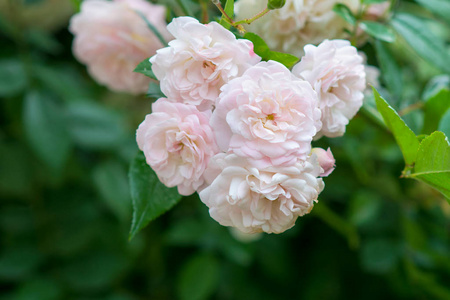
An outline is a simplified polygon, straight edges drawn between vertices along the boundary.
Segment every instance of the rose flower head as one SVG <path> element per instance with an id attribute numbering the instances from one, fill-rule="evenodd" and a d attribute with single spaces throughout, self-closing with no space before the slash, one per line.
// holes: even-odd
<path id="1" fill-rule="evenodd" d="M 262 169 L 257 168 L 246 159 L 235 154 L 220 153 L 213 157 L 206 173 L 212 183 L 199 193 L 201 201 L 208 206 L 211 217 L 224 226 L 232 226 L 246 233 L 264 232 L 269 233 L 281 233 L 293 226 L 298 217 L 310 212 L 324 186 L 323 180 L 318 177 L 322 170 L 315 156 L 310 156 L 303 160 L 299 160 L 289 167 L 270 167 Z M 210 176 L 216 173 L 216 177 Z"/>
<path id="2" fill-rule="evenodd" d="M 218 152 L 213 133 L 209 124 L 209 118 L 210 112 L 199 112 L 195 106 L 178 103 L 173 103 L 164 98 L 161 98 L 152 105 L 152 113 L 148 114 L 137 130 L 137 142 L 139 147 L 144 153 L 147 162 L 155 172 L 162 183 L 169 187 L 177 186 L 179 194 L 186 195 L 193 194 L 204 182 L 203 173 L 207 166 L 209 159 Z"/>
<path id="3" fill-rule="evenodd" d="M 274 61 L 260 63 L 248 69 L 241 77 L 233 79 L 223 87 L 211 119 L 211 125 L 215 133 L 218 144 L 222 151 L 231 151 L 240 156 L 247 157 L 260 168 L 275 165 L 288 165 L 293 163 L 299 158 L 305 158 L 311 152 L 311 140 L 321 127 L 317 96 L 309 83 L 292 75 L 290 71 L 283 65 Z"/>
<path id="4" fill-rule="evenodd" d="M 231 79 L 239 76 L 249 67 L 259 62 L 261 58 L 254 53 L 253 45 L 250 41 L 242 39 L 237 40 L 235 36 L 216 22 L 212 22 L 208 24 L 201 24 L 196 19 L 189 17 L 174 18 L 167 28 L 175 38 L 170 42 L 168 47 L 159 50 L 150 60 L 152 64 L 152 70 L 161 83 L 161 90 L 170 100 L 195 105 L 201 110 L 211 109 L 219 94 L 221 86 Z"/>
<path id="5" fill-rule="evenodd" d="M 293 74 L 309 82 L 317 93 L 319 98 L 319 107 L 322 112 L 322 128 L 314 139 L 320 138 L 321 136 L 334 137 L 342 136 L 345 131 L 345 127 L 351 118 L 353 118 L 362 105 L 362 102 L 364 97 L 363 92 L 366 86 L 365 80 L 366 76 L 362 57 L 357 53 L 357 49 L 349 44 L 351 43 L 346 40 L 326 40 L 317 46 L 311 45 L 305 45 L 305 55 L 297 65 L 292 70 Z"/>
<path id="6" fill-rule="evenodd" d="M 87 66 L 89 73 L 95 80 L 113 90 L 136 94 L 143 93 L 147 90 L 150 79 L 141 74 L 132 73 L 136 66 L 143 60 L 155 54 L 156 50 L 164 46 L 147 26 L 145 22 L 136 11 L 146 17 L 162 34 L 165 38 L 170 39 L 170 34 L 166 31 L 165 16 L 165 7 L 152 4 L 144 0 L 116 0 L 112 1 L 100 0 L 87 0 L 82 3 L 80 12 L 72 17 L 69 29 L 74 34 L 73 51 L 76 58 Z"/>

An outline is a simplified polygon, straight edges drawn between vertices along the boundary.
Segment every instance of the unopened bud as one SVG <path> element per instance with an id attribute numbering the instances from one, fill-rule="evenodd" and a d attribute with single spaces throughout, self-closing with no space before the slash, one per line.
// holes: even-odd
<path id="1" fill-rule="evenodd" d="M 287 0 L 269 0 L 267 6 L 268 9 L 270 10 L 279 9 L 283 7 L 285 5 L 286 1 Z"/>
<path id="2" fill-rule="evenodd" d="M 312 154 L 316 155 L 319 163 L 323 171 L 319 176 L 321 177 L 325 177 L 327 176 L 334 170 L 335 166 L 335 160 L 331 151 L 329 147 L 326 152 L 323 148 L 313 148 L 312 150 Z"/>

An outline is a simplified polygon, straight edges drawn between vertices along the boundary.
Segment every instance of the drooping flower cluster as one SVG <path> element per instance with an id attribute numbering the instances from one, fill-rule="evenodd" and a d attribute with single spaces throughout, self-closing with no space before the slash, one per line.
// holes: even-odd
<path id="1" fill-rule="evenodd" d="M 73 53 L 78 60 L 87 65 L 88 71 L 95 80 L 112 90 L 137 94 L 146 92 L 150 79 L 141 74 L 132 72 L 137 64 L 150 56 L 155 54 L 156 50 L 163 46 L 154 33 L 147 27 L 146 22 L 138 15 L 140 14 L 153 24 L 166 39 L 172 38 L 166 29 L 165 16 L 165 6 L 155 5 L 143 0 L 87 0 L 82 3 L 80 12 L 72 17 L 69 28 L 74 36 Z"/>
<path id="2" fill-rule="evenodd" d="M 190 17 L 180 17 L 172 21 L 168 28 L 175 38 L 167 48 L 160 49 L 150 60 L 153 65 L 152 69 L 161 84 L 161 89 L 167 98 L 161 98 L 152 105 L 153 112 L 147 116 L 136 132 L 139 148 L 144 152 L 147 161 L 164 184 L 170 187 L 177 186 L 180 194 L 187 195 L 197 191 L 202 202 L 207 205 L 211 216 L 222 225 L 235 227 L 246 233 L 264 232 L 271 233 L 280 233 L 292 227 L 298 217 L 308 213 L 312 208 L 324 186 L 322 177 L 327 176 L 333 171 L 335 162 L 331 151 L 311 147 L 312 140 L 327 134 L 331 128 L 340 128 L 332 136 L 342 135 L 349 118 L 353 117 L 361 104 L 360 96 L 365 86 L 364 68 L 356 49 L 344 41 L 326 41 L 317 47 L 310 46 L 306 48 L 307 55 L 291 71 L 279 62 L 272 61 L 262 62 L 260 57 L 254 53 L 252 43 L 244 39 L 239 39 L 214 21 L 205 25 Z"/>

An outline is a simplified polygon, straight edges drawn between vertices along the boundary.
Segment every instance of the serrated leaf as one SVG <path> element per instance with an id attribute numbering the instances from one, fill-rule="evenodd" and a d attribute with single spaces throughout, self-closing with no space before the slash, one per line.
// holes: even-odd
<path id="1" fill-rule="evenodd" d="M 356 19 L 349 7 L 344 4 L 340 3 L 338 3 L 333 7 L 333 11 L 337 14 L 348 23 L 352 25 L 353 25 L 356 23 Z"/>
<path id="2" fill-rule="evenodd" d="M 133 72 L 141 73 L 142 74 L 152 79 L 157 80 L 158 80 L 152 70 L 152 65 L 149 60 L 149 58 L 147 58 L 137 65 Z"/>
<path id="3" fill-rule="evenodd" d="M 382 41 L 376 40 L 375 45 L 377 59 L 381 69 L 382 78 L 392 94 L 399 98 L 402 96 L 403 90 L 403 85 L 402 74 L 401 70 L 396 61 L 394 57 L 386 45 Z"/>
<path id="4" fill-rule="evenodd" d="M 425 102 L 424 113 L 425 111 L 424 119 L 424 123 L 422 131 L 424 133 L 430 133 L 437 130 L 439 125 L 440 120 L 450 107 L 450 89 L 442 89 L 441 91 L 430 98 Z"/>
<path id="5" fill-rule="evenodd" d="M 26 95 L 24 104 L 23 117 L 24 126 L 26 135 L 32 147 L 40 158 L 50 167 L 56 171 L 61 171 L 68 157 L 71 146 L 71 141 L 66 129 L 66 123 L 65 116 L 61 108 L 57 106 L 50 97 L 42 92 L 34 91 Z"/>
<path id="6" fill-rule="evenodd" d="M 133 209 L 133 218 L 129 238 L 131 239 L 142 229 L 159 216 L 170 209 L 179 202 L 182 196 L 179 195 L 176 188 L 168 188 L 163 184 L 159 180 L 155 173 L 146 162 L 144 154 L 140 151 L 134 159 L 131 164 L 129 172 L 129 179 Z"/>
<path id="7" fill-rule="evenodd" d="M 400 117 L 394 109 L 383 99 L 375 88 L 373 88 L 373 91 L 378 111 L 381 113 L 386 124 L 391 131 L 401 150 L 405 160 L 406 166 L 412 166 L 416 160 L 417 150 L 419 146 L 419 143 L 414 133 L 413 132 Z"/>
<path id="8" fill-rule="evenodd" d="M 178 287 L 177 291 L 180 300 L 200 300 L 209 299 L 212 294 L 215 290 L 219 282 L 219 273 L 220 269 L 217 260 L 212 256 L 208 254 L 200 254 L 189 261 L 184 265 L 178 279 Z"/>
<path id="9" fill-rule="evenodd" d="M 446 0 L 416 0 L 420 5 L 426 8 L 432 12 L 442 17 L 449 22 L 450 22 L 450 1 Z"/>
<path id="10" fill-rule="evenodd" d="M 403 13 L 398 13 L 392 20 L 391 22 L 394 28 L 421 57 L 438 68 L 450 74 L 450 55 L 448 52 L 442 39 L 433 34 L 431 30 L 429 30 L 425 22 L 419 18 L 409 14 Z"/>
<path id="11" fill-rule="evenodd" d="M 288 68 L 290 68 L 300 60 L 295 56 L 290 54 L 273 51 L 271 51 L 265 41 L 255 33 L 247 32 L 244 36 L 244 38 L 250 40 L 253 44 L 254 48 L 253 49 L 255 53 L 261 57 L 263 61 L 273 60 L 281 63 Z"/>
<path id="12" fill-rule="evenodd" d="M 227 15 L 231 18 L 233 19 L 234 17 L 234 0 L 227 0 L 225 6 L 224 10 Z M 230 30 L 231 24 L 228 23 L 225 16 L 223 14 L 220 21 L 220 24 L 225 28 Z"/>
<path id="13" fill-rule="evenodd" d="M 422 141 L 417 152 L 417 158 L 413 172 L 408 177 L 416 179 L 424 182 L 431 186 L 440 192 L 450 201 L 450 146 L 447 138 L 443 132 L 436 131 Z"/>
<path id="14" fill-rule="evenodd" d="M 367 33 L 377 39 L 380 40 L 387 42 L 394 42 L 395 40 L 395 35 L 392 29 L 385 25 L 377 22 L 369 21 L 362 21 L 359 23 L 359 27 Z"/>

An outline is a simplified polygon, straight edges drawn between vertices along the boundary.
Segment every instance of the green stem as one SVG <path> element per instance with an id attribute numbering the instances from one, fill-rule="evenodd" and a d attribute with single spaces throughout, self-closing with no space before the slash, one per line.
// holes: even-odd
<path id="1" fill-rule="evenodd" d="M 169 46 L 168 45 L 168 44 L 164 38 L 154 25 L 150 23 L 144 14 L 139 11 L 135 11 L 146 23 L 147 27 L 151 30 L 162 44 L 165 47 Z"/>
<path id="2" fill-rule="evenodd" d="M 262 17 L 270 11 L 270 9 L 266 8 L 265 9 L 253 17 L 249 19 L 244 19 L 240 21 L 234 22 L 234 26 L 235 25 L 244 24 L 242 23 L 250 24 L 257 19 Z"/>

